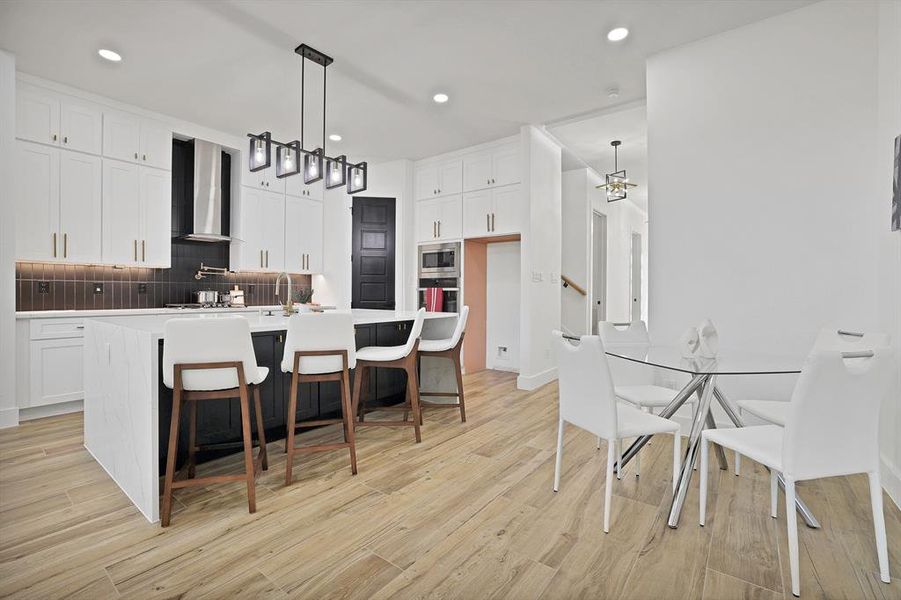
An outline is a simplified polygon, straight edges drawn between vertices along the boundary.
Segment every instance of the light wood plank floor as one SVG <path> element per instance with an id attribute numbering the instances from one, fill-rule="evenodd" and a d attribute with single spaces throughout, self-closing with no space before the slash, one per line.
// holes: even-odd
<path id="1" fill-rule="evenodd" d="M 697 486 L 689 493 L 679 530 L 665 526 L 670 496 L 670 439 L 655 440 L 643 453 L 641 478 L 628 471 L 614 486 L 613 526 L 607 536 L 602 531 L 605 449 L 598 451 L 591 435 L 572 429 L 567 433 L 561 492 L 552 493 L 556 416 L 556 383 L 530 393 L 516 391 L 513 375 L 488 371 L 466 376 L 469 423 L 461 424 L 455 411 L 428 411 L 421 445 L 413 444 L 411 431 L 361 427 L 358 436 L 359 476 L 351 476 L 346 452 L 300 457 L 292 487 L 284 488 L 284 456 L 278 443 L 270 444 L 271 467 L 257 483 L 258 513 L 247 514 L 243 483 L 178 492 L 171 528 L 148 524 L 82 447 L 81 415 L 45 419 L 0 432 L 0 595 L 27 598 L 390 598 L 790 598 L 784 510 L 777 521 L 768 517 L 768 482 L 764 470 L 747 459 L 740 477 L 716 469 L 712 477 L 707 527 L 697 526 Z M 849 477 L 799 485 L 800 491 L 825 526 L 818 531 L 800 527 L 803 598 L 901 598 L 901 579 L 888 586 L 879 582 L 865 478 Z M 901 578 L 901 512 L 885 497 L 892 573 Z M 240 460 L 230 457 L 204 466 L 199 474 L 238 468 Z M 330 430 L 304 433 L 305 441 L 338 436 Z"/>

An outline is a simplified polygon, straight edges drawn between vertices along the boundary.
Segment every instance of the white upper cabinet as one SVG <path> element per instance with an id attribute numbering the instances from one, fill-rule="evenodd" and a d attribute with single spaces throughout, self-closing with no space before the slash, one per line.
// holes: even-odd
<path id="1" fill-rule="evenodd" d="M 237 213 L 239 222 L 236 230 L 237 240 L 233 243 L 232 264 L 232 268 L 239 270 L 267 272 L 281 272 L 285 267 L 285 195 L 242 186 L 241 194 L 240 209 Z"/>
<path id="2" fill-rule="evenodd" d="M 285 186 L 286 193 L 291 196 L 319 200 L 323 200 L 323 184 L 322 180 L 309 184 L 305 184 L 301 173 L 296 175 L 283 178 Z"/>
<path id="3" fill-rule="evenodd" d="M 435 197 L 459 194 L 462 190 L 462 181 L 463 165 L 461 159 L 453 159 L 417 166 L 415 173 L 415 181 L 416 199 L 421 200 Z"/>
<path id="4" fill-rule="evenodd" d="M 20 139 L 42 143 L 58 145 L 59 141 L 60 111 L 60 102 L 57 95 L 29 86 L 21 85 L 17 91 L 16 98 L 16 136 Z"/>
<path id="5" fill-rule="evenodd" d="M 61 253 L 59 235 L 59 150 L 47 146 L 19 141 L 16 150 L 15 204 L 16 214 L 16 258 L 20 260 L 56 260 Z"/>
<path id="6" fill-rule="evenodd" d="M 266 191 L 264 195 L 261 209 L 262 223 L 262 246 L 265 252 L 265 263 L 264 270 L 277 273 L 283 271 L 285 267 L 285 238 L 284 234 L 285 212 L 285 195 Z"/>
<path id="7" fill-rule="evenodd" d="M 276 177 L 275 161 L 276 155 L 276 150 L 273 145 L 270 165 L 268 168 L 256 171 L 250 171 L 248 162 L 245 160 L 242 165 L 242 184 L 246 186 L 267 191 L 281 193 L 285 193 L 286 189 L 286 182 L 290 181 L 291 185 L 295 186 L 292 195 L 301 195 L 300 190 L 297 186 L 304 186 L 302 174 L 299 174 L 281 179 Z M 246 153 L 241 155 L 246 157 Z"/>
<path id="8" fill-rule="evenodd" d="M 462 238 L 462 221 L 463 217 L 462 198 L 461 194 L 421 201 L 416 204 L 416 228 L 417 242 L 445 241 L 458 239 Z"/>
<path id="9" fill-rule="evenodd" d="M 97 156 L 73 152 L 64 152 L 60 153 L 60 229 L 62 257 L 66 261 L 82 263 L 99 263 L 102 259 L 102 196 L 101 192 L 102 172 L 101 159 Z"/>
<path id="10" fill-rule="evenodd" d="M 172 165 L 172 131 L 164 124 L 153 120 L 143 119 L 140 125 L 140 163 L 146 166 L 170 170 Z"/>
<path id="11" fill-rule="evenodd" d="M 162 169 L 171 170 L 171 161 L 172 132 L 165 124 L 149 119 L 143 119 L 136 115 L 118 111 L 108 110 L 103 112 L 103 157 L 131 162 Z"/>
<path id="12" fill-rule="evenodd" d="M 519 185 L 510 185 L 502 187 L 463 193 L 463 238 L 473 238 L 514 234 L 521 232 L 524 207 Z"/>
<path id="13" fill-rule="evenodd" d="M 141 233 L 139 255 L 141 266 L 164 268 L 171 268 L 171 217 L 172 213 L 171 192 L 171 175 L 169 171 L 147 168 L 140 168 L 140 177 Z"/>
<path id="14" fill-rule="evenodd" d="M 100 108 L 90 104 L 65 99 L 61 102 L 60 111 L 60 143 L 63 148 L 99 155 L 102 148 L 102 112 Z"/>
<path id="15" fill-rule="evenodd" d="M 323 237 L 322 232 L 323 207 L 321 202 L 305 198 L 289 196 L 286 201 L 284 225 L 285 253 L 285 270 L 292 273 L 320 273 L 322 269 Z"/>
<path id="16" fill-rule="evenodd" d="M 99 107 L 93 104 L 26 84 L 20 84 L 17 94 L 16 125 L 16 135 L 19 139 L 64 147 L 70 149 L 100 155 L 102 134 L 102 113 Z"/>
<path id="17" fill-rule="evenodd" d="M 19 141 L 17 147 L 17 173 L 16 184 L 18 201 L 16 205 L 16 258 L 20 260 L 41 260 L 59 262 L 101 262 L 101 161 L 98 157 L 80 153 L 62 151 L 48 146 Z"/>
<path id="18" fill-rule="evenodd" d="M 467 192 L 499 186 L 508 185 L 520 182 L 520 166 L 519 145 L 515 142 L 478 151 L 466 156 L 463 161 L 463 191 Z"/>

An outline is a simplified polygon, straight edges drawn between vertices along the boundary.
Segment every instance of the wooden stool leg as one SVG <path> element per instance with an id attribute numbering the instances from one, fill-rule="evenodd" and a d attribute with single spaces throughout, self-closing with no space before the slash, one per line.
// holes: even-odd
<path id="1" fill-rule="evenodd" d="M 253 385 L 254 409 L 256 421 L 258 442 L 262 459 L 261 464 L 263 471 L 268 470 L 268 461 L 267 446 L 265 434 L 265 429 L 262 414 L 259 386 Z"/>
<path id="2" fill-rule="evenodd" d="M 296 414 L 297 404 L 298 378 L 297 370 L 292 374 L 287 422 L 286 449 L 287 454 L 286 463 L 286 475 L 285 486 L 291 485 L 292 479 L 293 459 L 295 451 Z"/>
<path id="3" fill-rule="evenodd" d="M 189 436 L 188 459 L 188 463 L 187 478 L 195 478 L 196 458 L 196 423 L 197 403 L 192 401 L 188 403 L 189 413 Z"/>
<path id="4" fill-rule="evenodd" d="M 161 516 L 161 527 L 167 527 L 170 522 L 172 499 L 172 488 L 175 471 L 175 466 L 179 428 L 181 401 L 181 396 L 182 392 L 180 382 L 180 373 L 176 373 L 176 385 L 174 391 L 171 417 L 166 470 Z"/>
<path id="5" fill-rule="evenodd" d="M 252 448 L 252 436 L 250 422 L 250 411 L 247 386 L 243 382 L 242 376 L 240 387 L 240 399 L 243 443 L 244 449 L 245 474 L 246 478 L 249 512 L 252 513 L 256 512 L 255 486 L 255 481 Z"/>
<path id="6" fill-rule="evenodd" d="M 411 405 L 413 416 L 415 437 L 416 443 L 421 443 L 421 433 L 422 415 L 419 400 L 419 384 L 416 372 L 415 353 L 412 360 L 408 361 L 406 369 L 408 377 L 407 384 L 408 393 L 410 397 Z"/>
<path id="7" fill-rule="evenodd" d="M 368 367 L 364 366 L 358 366 L 355 376 L 354 387 L 354 413 L 358 421 L 362 423 L 365 419 L 365 407 L 366 397 L 369 391 L 369 375 Z"/>
<path id="8" fill-rule="evenodd" d="M 454 363 L 458 392 L 458 400 L 460 408 L 461 421 L 465 423 L 466 421 L 464 395 L 464 391 L 460 355 L 459 348 L 455 353 L 452 359 Z"/>
<path id="9" fill-rule="evenodd" d="M 357 466 L 355 446 L 355 434 L 352 413 L 348 370 L 345 368 L 342 375 L 341 388 L 344 434 L 345 442 L 349 444 L 349 449 L 352 474 L 357 475 Z"/>

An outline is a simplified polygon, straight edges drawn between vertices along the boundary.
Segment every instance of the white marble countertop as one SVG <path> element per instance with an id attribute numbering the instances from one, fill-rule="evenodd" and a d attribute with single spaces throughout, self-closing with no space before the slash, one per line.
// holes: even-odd
<path id="1" fill-rule="evenodd" d="M 116 309 L 55 310 L 21 311 L 16 311 L 16 319 L 55 318 L 121 317 L 147 315 L 172 315 L 193 314 L 226 313 L 259 312 L 259 308 L 276 310 L 280 307 L 276 305 L 270 306 L 255 306 L 220 308 L 194 308 L 190 309 L 164 308 Z"/>
<path id="2" fill-rule="evenodd" d="M 137 314 L 129 316 L 119 314 L 95 316 L 89 319 L 104 322 L 109 322 L 121 327 L 147 332 L 155 336 L 162 337 L 166 321 L 173 318 L 219 318 L 235 314 L 235 311 L 224 311 L 199 313 L 198 310 L 172 310 L 161 314 Z M 416 311 L 360 309 L 351 309 L 342 311 L 351 313 L 355 325 L 408 321 L 415 320 Z M 288 317 L 283 316 L 278 309 L 273 309 L 271 317 L 262 313 L 256 306 L 252 311 L 237 314 L 249 320 L 251 332 L 277 331 L 287 329 Z M 457 313 L 425 312 L 425 319 L 457 318 Z M 268 312 L 268 308 L 264 308 L 264 312 Z"/>

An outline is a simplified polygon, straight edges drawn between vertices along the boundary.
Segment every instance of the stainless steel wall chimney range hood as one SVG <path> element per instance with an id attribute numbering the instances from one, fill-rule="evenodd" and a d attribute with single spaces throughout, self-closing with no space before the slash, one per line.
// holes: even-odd
<path id="1" fill-rule="evenodd" d="M 198 139 L 194 139 L 193 181 L 193 222 L 188 225 L 192 228 L 182 237 L 186 240 L 208 242 L 223 242 L 230 241 L 230 237 L 222 234 L 223 195 L 222 190 L 222 149 L 220 145 Z"/>

